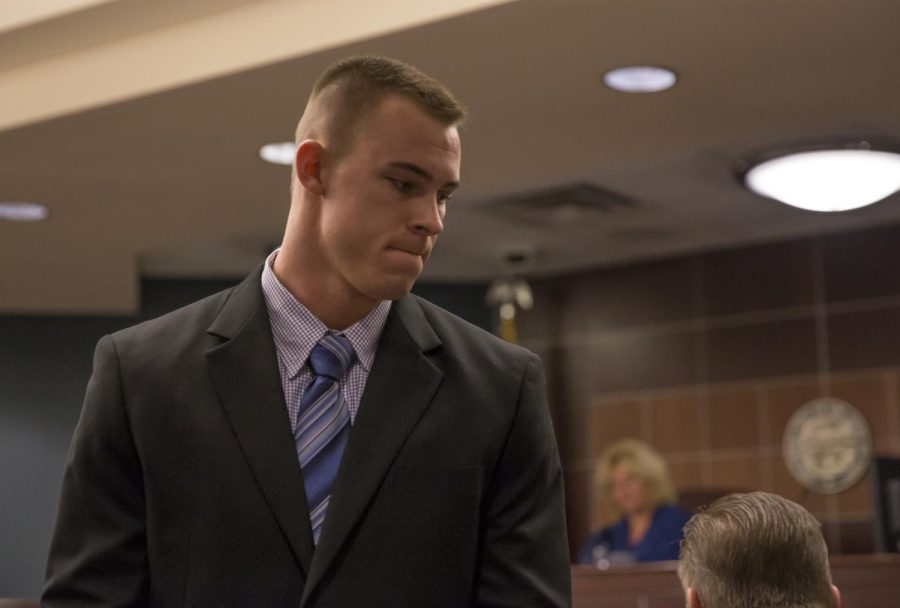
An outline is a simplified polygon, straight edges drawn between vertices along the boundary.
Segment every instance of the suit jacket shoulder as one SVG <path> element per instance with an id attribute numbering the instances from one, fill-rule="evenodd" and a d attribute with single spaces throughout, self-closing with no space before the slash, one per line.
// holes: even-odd
<path id="1" fill-rule="evenodd" d="M 475 325 L 418 296 L 411 295 L 400 303 L 406 302 L 419 308 L 427 322 L 443 345 L 454 350 L 457 355 L 472 358 L 485 364 L 509 367 L 510 360 L 540 362 L 539 358 L 532 352 L 521 346 L 510 343 Z"/>
<path id="2" fill-rule="evenodd" d="M 161 354 L 153 348 L 160 345 L 163 352 L 173 352 L 195 342 L 199 338 L 203 336 L 238 286 L 234 286 L 155 318 L 137 324 L 115 332 L 111 336 L 120 352 L 124 349 L 128 354 L 138 356 L 142 353 L 150 352 L 155 356 Z"/>
<path id="3" fill-rule="evenodd" d="M 112 334 L 111 339 L 121 360 L 129 366 L 133 365 L 140 369 L 143 378 L 152 378 L 152 370 L 178 372 L 171 367 L 182 365 L 190 358 L 204 357 L 208 351 L 239 332 L 242 327 L 253 320 L 258 324 L 260 329 L 270 330 L 266 311 L 261 285 L 261 266 L 239 284 L 150 320 L 145 321 Z"/>

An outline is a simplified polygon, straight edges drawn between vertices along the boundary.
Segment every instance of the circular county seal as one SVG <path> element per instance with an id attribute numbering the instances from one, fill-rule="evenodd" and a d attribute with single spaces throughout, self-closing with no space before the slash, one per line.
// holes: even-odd
<path id="1" fill-rule="evenodd" d="M 806 403 L 795 412 L 787 423 L 783 438 L 783 450 L 786 466 L 795 479 L 808 489 L 822 494 L 836 494 L 852 486 L 864 475 L 869 465 L 872 453 L 872 439 L 869 427 L 865 419 L 857 409 L 842 400 L 831 398 L 821 398 Z"/>

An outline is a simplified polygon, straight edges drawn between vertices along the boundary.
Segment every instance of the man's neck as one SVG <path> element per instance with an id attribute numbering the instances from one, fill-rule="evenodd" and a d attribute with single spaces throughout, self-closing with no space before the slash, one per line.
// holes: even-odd
<path id="1" fill-rule="evenodd" d="M 329 329 L 343 331 L 367 315 L 379 302 L 360 296 L 356 298 L 349 298 L 336 286 L 329 286 L 328 283 L 309 278 L 303 270 L 304 265 L 291 255 L 290 247 L 282 247 L 275 259 L 272 268 L 275 275 L 286 289 Z"/>

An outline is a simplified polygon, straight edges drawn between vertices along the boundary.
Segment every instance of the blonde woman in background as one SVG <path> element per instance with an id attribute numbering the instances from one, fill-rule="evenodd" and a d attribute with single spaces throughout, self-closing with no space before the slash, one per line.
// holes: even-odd
<path id="1" fill-rule="evenodd" d="M 633 439 L 624 439 L 608 447 L 602 454 L 596 471 L 595 480 L 609 504 L 622 516 L 618 522 L 592 534 L 579 555 L 579 563 L 592 564 L 616 562 L 678 560 L 682 529 L 692 515 L 676 507 L 676 492 L 663 458 L 645 442 Z"/>

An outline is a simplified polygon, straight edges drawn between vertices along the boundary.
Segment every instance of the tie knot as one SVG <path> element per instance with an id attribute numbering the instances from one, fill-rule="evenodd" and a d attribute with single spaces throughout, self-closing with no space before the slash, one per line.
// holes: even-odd
<path id="1" fill-rule="evenodd" d="M 327 334 L 319 340 L 312 350 L 309 356 L 309 364 L 316 376 L 327 376 L 335 380 L 340 380 L 356 359 L 356 354 L 351 343 L 345 336 Z"/>

